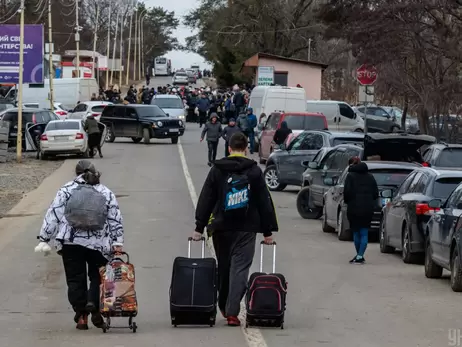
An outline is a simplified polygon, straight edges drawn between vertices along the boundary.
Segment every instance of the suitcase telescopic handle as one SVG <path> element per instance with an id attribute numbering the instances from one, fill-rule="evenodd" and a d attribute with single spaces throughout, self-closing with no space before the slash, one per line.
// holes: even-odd
<path id="1" fill-rule="evenodd" d="M 115 252 L 113 253 L 114 257 L 111 261 L 111 262 L 116 261 L 120 261 L 124 262 L 128 264 L 130 264 L 129 256 L 128 253 L 124 252 Z M 127 260 L 126 262 L 122 259 L 119 257 L 123 255 L 126 256 Z"/>
<path id="2" fill-rule="evenodd" d="M 197 241 L 201 241 L 201 254 L 202 258 L 205 258 L 205 244 L 206 240 L 205 237 L 201 237 L 201 239 Z M 191 258 L 191 246 L 193 239 L 194 238 L 190 237 L 188 239 L 188 258 Z"/>
<path id="3" fill-rule="evenodd" d="M 272 273 L 275 273 L 276 259 L 276 243 L 274 240 L 271 244 L 267 244 L 263 241 L 261 241 L 260 258 L 260 272 L 263 272 L 263 254 L 264 246 L 266 245 L 273 246 L 272 269 Z"/>

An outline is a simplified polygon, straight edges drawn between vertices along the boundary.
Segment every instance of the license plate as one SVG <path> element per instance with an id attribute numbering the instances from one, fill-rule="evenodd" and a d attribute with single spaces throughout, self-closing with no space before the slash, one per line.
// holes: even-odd
<path id="1" fill-rule="evenodd" d="M 69 137 L 67 136 L 56 136 L 54 137 L 55 141 L 62 142 L 67 141 Z"/>
<path id="2" fill-rule="evenodd" d="M 15 132 L 10 133 L 11 136 L 17 136 L 17 133 Z"/>
<path id="3" fill-rule="evenodd" d="M 179 129 L 169 129 L 169 132 L 179 132 Z"/>
<path id="4" fill-rule="evenodd" d="M 384 206 L 391 201 L 390 200 L 389 198 L 383 198 L 382 201 L 382 206 Z"/>

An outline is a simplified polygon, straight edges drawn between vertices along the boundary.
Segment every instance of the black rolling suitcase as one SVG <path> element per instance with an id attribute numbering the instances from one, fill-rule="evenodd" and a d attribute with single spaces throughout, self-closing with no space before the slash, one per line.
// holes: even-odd
<path id="1" fill-rule="evenodd" d="M 174 259 L 172 278 L 170 290 L 170 302 L 171 322 L 175 327 L 179 325 L 207 325 L 214 326 L 217 312 L 217 266 L 215 258 L 205 258 L 205 238 L 201 238 L 202 248 L 202 258 L 191 258 L 191 248 L 192 238 L 188 238 L 188 257 L 178 257 Z"/>
<path id="2" fill-rule="evenodd" d="M 280 327 L 282 330 L 284 326 L 284 317 L 286 306 L 287 283 L 284 275 L 275 272 L 276 246 L 275 242 L 272 244 L 273 248 L 273 256 L 272 273 L 263 273 L 263 253 L 264 243 L 262 240 L 260 254 L 260 272 L 253 273 L 250 277 L 246 297 L 246 327 L 252 326 L 269 327 Z"/>

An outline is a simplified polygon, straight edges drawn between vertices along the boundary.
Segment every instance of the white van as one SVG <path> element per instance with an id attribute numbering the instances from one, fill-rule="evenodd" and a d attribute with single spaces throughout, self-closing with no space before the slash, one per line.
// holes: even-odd
<path id="1" fill-rule="evenodd" d="M 322 100 L 309 100 L 306 104 L 306 112 L 322 113 L 326 118 L 330 130 L 337 131 L 346 131 L 364 132 L 364 120 L 359 116 L 355 112 L 350 105 L 342 101 Z"/>
<path id="2" fill-rule="evenodd" d="M 91 78 L 62 78 L 60 79 L 53 79 L 53 86 L 54 92 L 53 99 L 69 109 L 73 109 L 79 101 L 90 101 L 93 93 L 98 95 L 99 91 L 98 85 L 95 79 Z M 50 108 L 49 93 L 49 79 L 45 79 L 43 87 L 32 86 L 29 84 L 24 84 L 23 89 L 23 104 L 27 104 L 31 103 L 38 104 L 38 108 Z M 5 98 L 15 100 L 16 98 L 16 88 L 11 88 Z"/>

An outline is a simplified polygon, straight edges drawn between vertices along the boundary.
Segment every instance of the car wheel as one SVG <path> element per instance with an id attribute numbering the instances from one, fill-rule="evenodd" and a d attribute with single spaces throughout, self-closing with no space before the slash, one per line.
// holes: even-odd
<path id="1" fill-rule="evenodd" d="M 47 160 L 48 158 L 48 157 L 45 153 L 41 151 L 39 155 L 39 159 L 42 160 Z"/>
<path id="2" fill-rule="evenodd" d="M 408 224 L 406 223 L 404 224 L 402 235 L 402 258 L 403 262 L 409 264 L 413 264 L 417 262 L 417 255 L 412 253 L 411 252 L 410 244 L 411 240 Z"/>
<path id="3" fill-rule="evenodd" d="M 266 184 L 271 191 L 282 191 L 288 185 L 282 184 L 279 181 L 277 170 L 275 165 L 271 165 L 266 168 L 264 172 L 264 176 Z"/>
<path id="4" fill-rule="evenodd" d="M 363 133 L 364 132 L 363 129 L 358 128 L 357 130 L 356 128 L 354 132 L 358 132 Z"/>
<path id="5" fill-rule="evenodd" d="M 451 287 L 454 292 L 462 292 L 462 268 L 460 265 L 460 258 L 457 244 L 456 247 L 453 252 L 451 259 Z"/>
<path id="6" fill-rule="evenodd" d="M 297 202 L 296 200 L 297 208 L 298 212 L 302 218 L 307 219 L 320 219 L 322 212 L 322 208 L 315 207 L 311 207 L 310 200 L 310 187 L 306 186 L 300 190 L 297 196 Z"/>
<path id="7" fill-rule="evenodd" d="M 386 239 L 386 229 L 385 222 L 382 217 L 382 220 L 380 228 L 380 252 L 383 253 L 390 254 L 395 252 L 395 248 L 388 245 Z"/>
<path id="8" fill-rule="evenodd" d="M 331 233 L 335 231 L 335 229 L 328 225 L 327 220 L 327 216 L 325 202 L 324 205 L 323 211 L 322 224 L 322 228 L 323 232 L 327 233 Z"/>
<path id="9" fill-rule="evenodd" d="M 88 147 L 82 154 L 82 157 L 85 158 L 89 158 L 90 156 L 90 151 Z"/>
<path id="10" fill-rule="evenodd" d="M 106 137 L 105 141 L 111 143 L 113 143 L 114 142 L 116 137 L 115 137 L 114 133 L 113 128 L 108 126 L 107 128 Z"/>
<path id="11" fill-rule="evenodd" d="M 143 140 L 144 144 L 149 144 L 150 142 L 150 137 L 151 139 L 149 129 L 145 128 L 143 130 Z"/>
<path id="12" fill-rule="evenodd" d="M 432 250 L 430 241 L 427 241 L 426 247 L 425 258 L 425 262 L 424 266 L 425 272 L 425 276 L 428 278 L 439 278 L 441 277 L 443 272 L 443 268 L 434 262 L 432 258 Z"/>
<path id="13" fill-rule="evenodd" d="M 177 144 L 179 139 L 178 137 L 175 137 L 171 138 L 172 145 L 173 144 Z"/>
<path id="14" fill-rule="evenodd" d="M 396 126 L 394 126 L 391 128 L 391 132 L 394 133 L 399 132 L 400 128 Z"/>
<path id="15" fill-rule="evenodd" d="M 141 142 L 142 138 L 140 137 L 131 137 L 131 138 L 134 143 L 138 143 Z"/>
<path id="16" fill-rule="evenodd" d="M 350 231 L 345 229 L 344 218 L 344 214 L 342 210 L 341 209 L 338 213 L 337 220 L 337 226 L 336 231 L 337 229 L 338 239 L 341 241 L 351 241 L 352 239 L 352 235 Z"/>

